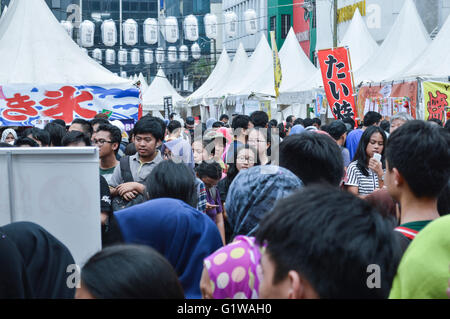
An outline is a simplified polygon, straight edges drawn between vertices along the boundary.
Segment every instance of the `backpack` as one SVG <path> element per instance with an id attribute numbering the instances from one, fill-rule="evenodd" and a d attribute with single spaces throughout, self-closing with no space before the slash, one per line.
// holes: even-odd
<path id="1" fill-rule="evenodd" d="M 133 200 L 129 201 L 125 200 L 119 195 L 112 197 L 112 205 L 113 211 L 117 211 L 139 204 L 145 202 L 146 198 L 142 194 L 138 194 Z M 125 183 L 134 181 L 131 171 L 130 164 L 130 156 L 123 156 L 120 160 L 120 165 L 121 175 Z"/>

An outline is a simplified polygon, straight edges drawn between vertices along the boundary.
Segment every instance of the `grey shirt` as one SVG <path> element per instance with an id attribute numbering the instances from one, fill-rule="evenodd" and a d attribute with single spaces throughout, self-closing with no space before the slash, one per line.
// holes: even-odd
<path id="1" fill-rule="evenodd" d="M 147 177 L 156 166 L 159 163 L 163 160 L 159 150 L 156 156 L 153 161 L 146 163 L 141 164 L 138 152 L 137 154 L 130 156 L 130 167 L 133 178 L 135 182 L 143 183 Z M 121 173 L 120 164 L 115 167 L 112 177 L 109 182 L 109 186 L 113 187 L 117 187 L 119 185 L 124 183 Z"/>

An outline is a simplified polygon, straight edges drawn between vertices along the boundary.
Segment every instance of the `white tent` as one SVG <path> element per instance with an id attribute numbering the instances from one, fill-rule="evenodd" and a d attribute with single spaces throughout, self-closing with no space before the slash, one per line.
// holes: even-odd
<path id="1" fill-rule="evenodd" d="M 349 48 L 351 61 L 353 70 L 357 70 L 365 64 L 378 48 L 378 44 L 376 42 L 372 37 L 362 17 L 358 8 L 357 8 L 354 14 L 352 21 L 339 45 L 340 46 L 346 46 Z"/>
<path id="2" fill-rule="evenodd" d="M 149 87 L 146 80 L 145 79 L 145 78 L 142 73 L 140 73 L 138 79 L 140 81 L 141 85 L 140 89 L 142 94 L 146 93 L 145 92 L 148 88 Z"/>
<path id="3" fill-rule="evenodd" d="M 142 97 L 143 111 L 145 112 L 151 110 L 164 110 L 164 97 L 172 96 L 172 104 L 175 108 L 176 103 L 182 101 L 183 97 L 179 95 L 167 79 L 163 70 L 160 67 L 156 76 L 153 80 L 148 89 L 147 89 Z"/>
<path id="4" fill-rule="evenodd" d="M 436 38 L 432 42 L 424 52 L 407 67 L 395 77 L 398 78 L 404 78 L 420 76 L 434 78 L 447 78 L 450 74 L 450 54 L 449 56 L 450 48 L 450 16 L 449 16 Z"/>
<path id="5" fill-rule="evenodd" d="M 2 12 L 0 18 L 0 22 L 2 18 L 6 15 L 8 8 L 8 7 L 9 6 L 5 5 Z"/>
<path id="6" fill-rule="evenodd" d="M 205 98 L 218 98 L 222 97 L 226 95 L 232 95 L 240 89 L 240 85 L 248 67 L 248 57 L 245 51 L 242 43 L 240 43 L 235 55 L 233 61 L 230 66 L 228 73 L 223 79 L 216 84 L 214 88 L 210 91 L 211 93 L 205 95 Z"/>
<path id="7" fill-rule="evenodd" d="M 192 101 L 196 101 L 209 93 L 216 87 L 217 83 L 223 80 L 227 75 L 231 63 L 226 49 L 223 50 L 215 67 L 206 81 L 194 92 L 186 100 Z"/>
<path id="8" fill-rule="evenodd" d="M 128 81 L 117 76 L 86 55 L 69 36 L 50 10 L 44 0 L 16 0 L 11 3 L 7 13 L 0 21 L 0 85 L 30 84 L 37 85 L 61 84 L 84 85 L 130 84 Z"/>
<path id="9" fill-rule="evenodd" d="M 429 36 L 412 0 L 406 0 L 402 9 L 395 23 L 383 43 L 367 62 L 359 69 L 355 73 L 355 86 L 362 82 L 380 82 L 390 78 L 400 72 L 411 63 L 416 60 L 419 56 L 427 47 L 430 41 Z"/>

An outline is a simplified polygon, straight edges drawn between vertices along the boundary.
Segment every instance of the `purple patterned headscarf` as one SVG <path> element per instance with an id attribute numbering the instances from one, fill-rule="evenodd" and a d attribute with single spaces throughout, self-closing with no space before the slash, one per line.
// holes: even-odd
<path id="1" fill-rule="evenodd" d="M 204 259 L 204 264 L 210 278 L 214 299 L 223 299 L 227 298 L 238 299 L 258 299 L 259 284 L 261 280 L 261 267 L 259 263 L 261 258 L 261 253 L 263 249 L 256 244 L 254 237 L 241 236 L 237 236 L 233 243 L 221 248 L 211 255 Z"/>

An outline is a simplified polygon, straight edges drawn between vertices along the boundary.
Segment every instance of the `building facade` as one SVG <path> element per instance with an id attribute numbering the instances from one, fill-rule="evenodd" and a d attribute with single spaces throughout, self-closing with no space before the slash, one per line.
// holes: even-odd
<path id="1" fill-rule="evenodd" d="M 270 31 L 275 31 L 276 42 L 279 50 L 281 48 L 286 38 L 289 31 L 293 24 L 293 0 L 268 0 L 268 8 L 267 12 L 268 20 L 268 36 L 270 39 Z"/>

